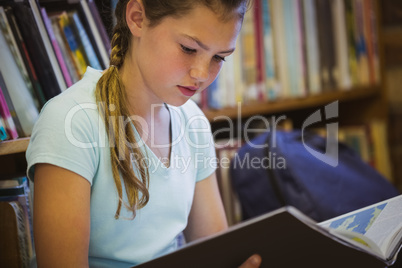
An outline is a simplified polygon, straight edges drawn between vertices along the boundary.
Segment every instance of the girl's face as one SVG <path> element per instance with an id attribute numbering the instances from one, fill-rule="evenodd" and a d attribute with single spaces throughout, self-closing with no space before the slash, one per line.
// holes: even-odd
<path id="1" fill-rule="evenodd" d="M 188 14 L 179 18 L 169 17 L 163 19 L 161 23 L 154 27 L 150 28 L 144 25 L 133 49 L 131 58 L 139 74 L 135 87 L 142 86 L 153 102 L 164 102 L 176 106 L 182 105 L 193 95 L 200 92 L 213 82 L 220 70 L 225 58 L 234 51 L 237 37 L 241 27 L 241 20 L 239 16 L 235 15 L 227 21 L 220 20 L 218 16 L 209 9 L 202 6 L 197 6 Z"/>

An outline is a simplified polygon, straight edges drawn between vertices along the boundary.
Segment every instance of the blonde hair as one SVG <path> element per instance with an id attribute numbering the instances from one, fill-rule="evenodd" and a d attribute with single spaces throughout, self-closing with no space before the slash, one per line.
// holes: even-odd
<path id="1" fill-rule="evenodd" d="M 146 157 L 139 146 L 135 146 L 138 142 L 135 137 L 132 123 L 135 127 L 135 122 L 131 122 L 126 93 L 119 74 L 119 69 L 122 65 L 127 52 L 130 47 L 131 33 L 126 23 L 126 7 L 129 0 L 119 0 L 116 7 L 115 12 L 117 23 L 113 30 L 113 34 L 111 42 L 112 51 L 110 57 L 110 67 L 104 73 L 97 84 L 95 93 L 98 109 L 103 118 L 110 144 L 110 149 L 113 178 L 118 192 L 119 200 L 115 216 L 116 220 L 119 218 L 122 204 L 135 215 L 136 210 L 145 206 L 149 200 L 149 173 L 145 165 L 141 165 L 141 161 Z M 144 7 L 145 14 L 150 23 L 149 26 L 152 27 L 160 23 L 162 19 L 168 16 L 173 16 L 177 17 L 182 16 L 188 12 L 198 4 L 204 5 L 219 14 L 223 20 L 236 8 L 241 7 L 239 17 L 243 17 L 250 0 L 171 0 L 142 0 Z M 131 161 L 134 155 L 134 166 L 138 171 L 138 176 L 134 171 Z M 123 201 L 123 183 L 127 197 L 127 201 Z M 126 120 L 131 123 L 125 124 Z"/>

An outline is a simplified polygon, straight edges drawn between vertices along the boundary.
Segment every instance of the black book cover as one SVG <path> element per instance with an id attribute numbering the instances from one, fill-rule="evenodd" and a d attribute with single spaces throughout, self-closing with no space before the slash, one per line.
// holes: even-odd
<path id="1" fill-rule="evenodd" d="M 27 50 L 25 42 L 21 35 L 20 31 L 17 24 L 15 17 L 11 8 L 6 6 L 5 10 L 11 29 L 16 40 L 17 45 L 23 60 L 23 62 L 26 67 L 30 79 L 34 88 L 35 96 L 38 100 L 41 108 L 45 104 L 46 100 L 42 87 L 39 81 L 35 70 L 32 64 L 32 62 Z"/>

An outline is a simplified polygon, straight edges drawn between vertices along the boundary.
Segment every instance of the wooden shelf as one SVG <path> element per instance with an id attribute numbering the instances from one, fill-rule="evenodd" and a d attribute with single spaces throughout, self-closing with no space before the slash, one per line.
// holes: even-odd
<path id="1" fill-rule="evenodd" d="M 382 30 L 382 39 L 385 45 L 397 46 L 401 46 L 402 44 L 402 27 L 390 27 Z"/>
<path id="2" fill-rule="evenodd" d="M 0 142 L 0 155 L 8 155 L 12 154 L 21 153 L 25 152 L 28 146 L 30 139 L 31 138 L 18 138 L 20 139 L 6 141 Z"/>
<path id="3" fill-rule="evenodd" d="M 254 115 L 265 115 L 291 111 L 306 108 L 311 108 L 323 105 L 325 105 L 337 100 L 344 102 L 362 99 L 372 97 L 380 94 L 381 90 L 381 85 L 358 87 L 348 90 L 338 90 L 301 98 L 286 99 L 268 102 L 259 102 L 255 101 L 236 107 L 229 107 L 217 110 L 213 109 L 203 109 L 206 116 L 211 123 L 226 120 L 229 118 L 232 119 L 248 117 Z"/>

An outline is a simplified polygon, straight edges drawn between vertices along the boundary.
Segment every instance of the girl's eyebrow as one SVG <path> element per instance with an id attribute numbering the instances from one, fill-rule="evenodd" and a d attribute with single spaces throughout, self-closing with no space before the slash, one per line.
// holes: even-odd
<path id="1" fill-rule="evenodd" d="M 190 39 L 195 42 L 202 48 L 207 51 L 211 50 L 210 49 L 208 46 L 201 42 L 198 38 L 185 34 L 182 35 L 182 36 L 188 39 Z M 233 49 L 230 49 L 226 51 L 222 51 L 217 54 L 224 54 L 233 53 L 235 50 L 235 48 L 231 48 Z"/>

